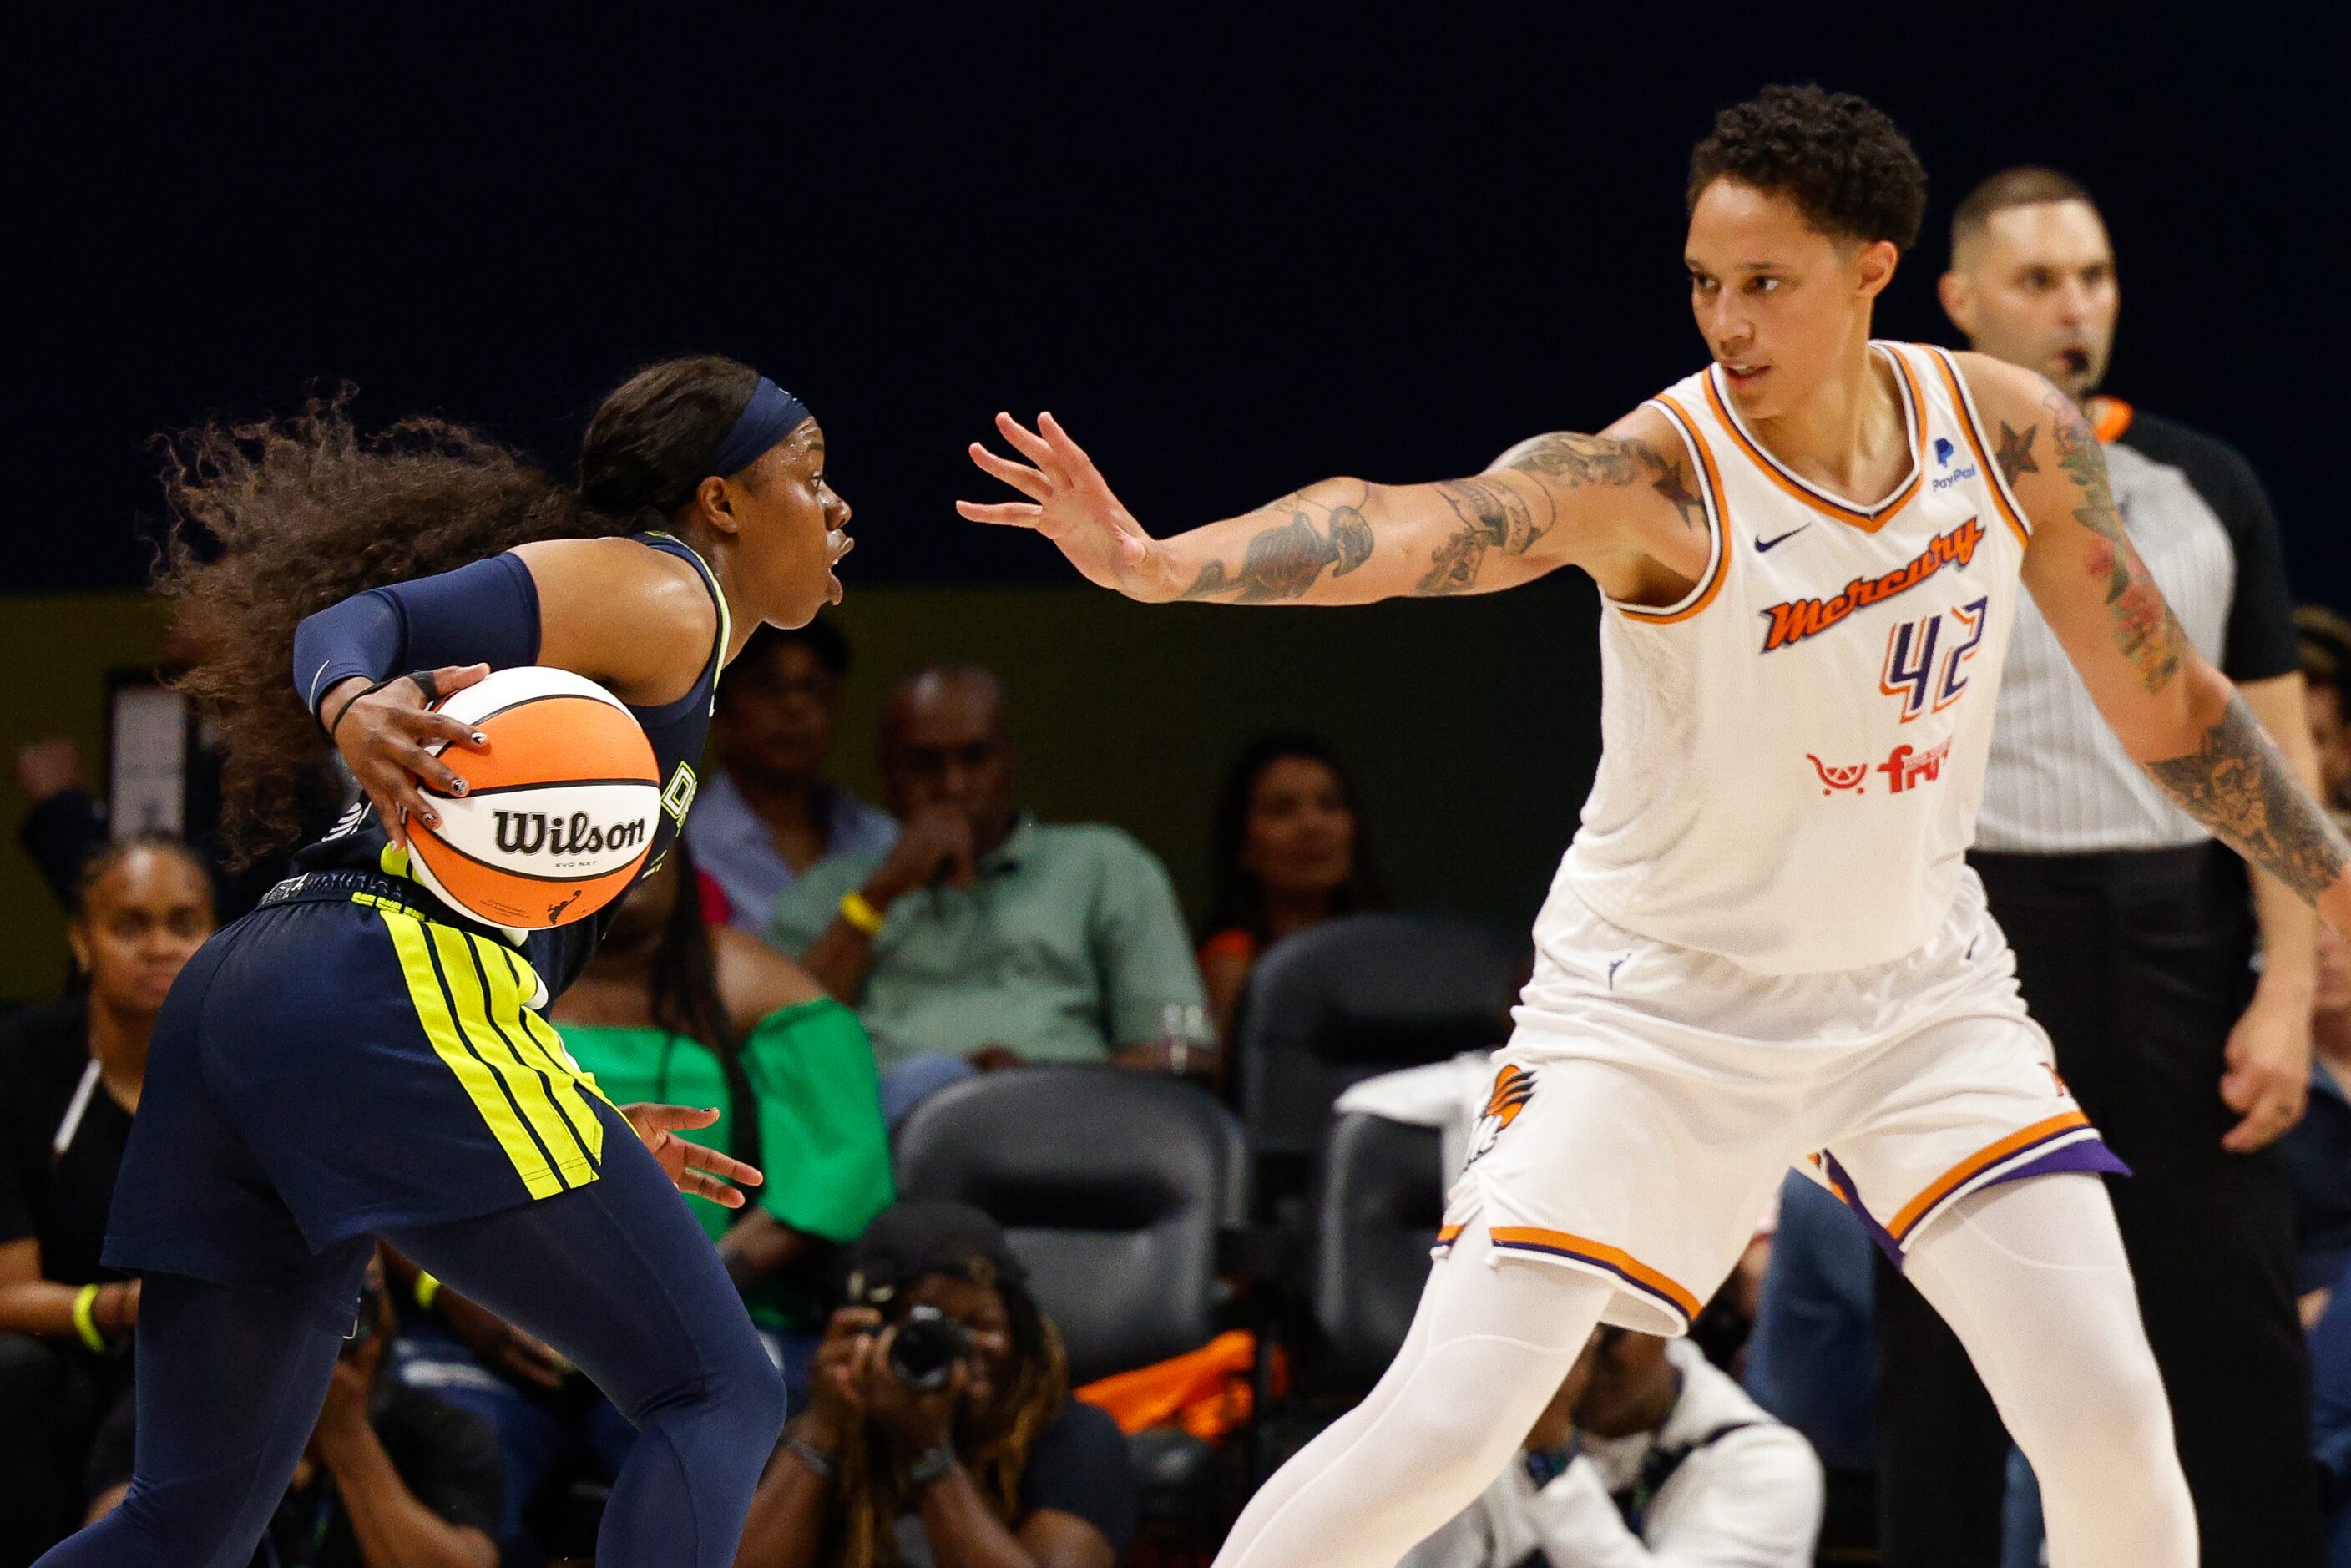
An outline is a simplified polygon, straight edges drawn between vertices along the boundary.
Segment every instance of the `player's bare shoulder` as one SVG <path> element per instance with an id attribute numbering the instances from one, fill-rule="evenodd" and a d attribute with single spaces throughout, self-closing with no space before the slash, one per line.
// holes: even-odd
<path id="1" fill-rule="evenodd" d="M 1694 581 L 1705 572 L 1711 547 L 1700 477 L 1692 471 L 1687 447 L 1667 416 L 1646 403 L 1595 434 L 1554 432 L 1520 442 L 1498 457 L 1487 473 L 1524 475 L 1540 485 L 1562 517 L 1562 549 L 1573 562 L 1592 573 L 1610 596 L 1636 602 L 1668 589 L 1674 577 Z"/>
<path id="2" fill-rule="evenodd" d="M 2053 383 L 2035 371 L 1978 351 L 1954 351 L 1950 356 L 1964 381 L 2003 481 L 2022 498 L 2043 478 L 2057 470 L 2065 452 L 2086 441 L 2095 444 L 2086 423 L 2072 402 Z"/>

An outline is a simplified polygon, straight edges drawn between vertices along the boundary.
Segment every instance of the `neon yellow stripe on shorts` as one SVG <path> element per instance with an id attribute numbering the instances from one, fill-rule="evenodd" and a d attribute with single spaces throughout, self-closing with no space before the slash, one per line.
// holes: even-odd
<path id="1" fill-rule="evenodd" d="M 552 1055 L 529 1030 L 526 1019 L 533 1016 L 523 1003 L 537 988 L 524 989 L 516 967 L 521 961 L 503 946 L 481 936 L 467 934 L 482 975 L 486 981 L 491 1020 L 519 1059 L 545 1075 L 553 1102 L 562 1113 L 576 1139 L 592 1160 L 601 1162 L 603 1126 L 580 1092 L 580 1074 L 566 1055 Z"/>
<path id="2" fill-rule="evenodd" d="M 429 922 L 424 926 L 439 961 L 441 976 L 459 1025 L 476 1055 L 497 1073 L 533 1132 L 553 1160 L 555 1171 L 566 1186 L 580 1186 L 597 1176 L 592 1160 L 556 1105 L 549 1074 L 528 1061 L 498 1030 L 490 1019 L 487 998 L 466 932 Z"/>
<path id="3" fill-rule="evenodd" d="M 435 1052 L 455 1075 L 535 1199 L 564 1191 L 564 1186 L 509 1103 L 492 1070 L 472 1054 L 460 1035 L 434 963 L 424 924 L 411 915 L 379 906 L 377 912 L 389 930 L 418 1019 Z"/>

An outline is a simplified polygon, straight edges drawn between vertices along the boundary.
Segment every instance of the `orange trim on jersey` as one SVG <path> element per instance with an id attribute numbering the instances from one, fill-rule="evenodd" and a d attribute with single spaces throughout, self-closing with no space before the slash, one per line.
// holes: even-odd
<path id="1" fill-rule="evenodd" d="M 1904 1240 L 1929 1211 L 1959 1187 L 1991 1166 L 2037 1143 L 2071 1131 L 2090 1129 L 2091 1124 L 2085 1113 L 2077 1109 L 2058 1114 L 1998 1140 L 1954 1166 L 1897 1212 L 1886 1228 L 1897 1242 Z"/>
<path id="2" fill-rule="evenodd" d="M 1441 1247 L 1448 1247 L 1456 1241 L 1464 1228 L 1458 1223 L 1440 1227 L 1436 1244 Z"/>
<path id="3" fill-rule="evenodd" d="M 1620 1249 L 1564 1232 L 1532 1227 L 1489 1227 L 1494 1246 L 1550 1253 L 1596 1267 L 1669 1305 L 1687 1322 L 1697 1318 L 1702 1304 L 1693 1293 L 1662 1273 L 1644 1264 Z"/>
<path id="4" fill-rule="evenodd" d="M 1904 355 L 1889 347 L 1886 351 L 1896 368 L 1907 396 L 1906 412 L 1913 459 L 1908 482 L 1892 497 L 1865 510 L 1824 492 L 1786 469 L 1747 434 L 1717 386 L 1717 367 L 1709 367 L 1701 379 L 1708 402 L 1725 427 L 1767 477 L 1792 497 L 1830 517 L 1871 534 L 1891 520 L 1923 487 L 1925 476 L 1926 410 L 1916 378 Z"/>
<path id="5" fill-rule="evenodd" d="M 1654 610 L 1610 601 L 1622 614 L 1646 624 L 1668 624 L 1688 619 L 1705 609 L 1716 597 L 1727 574 L 1733 544 L 1718 469 L 1701 434 L 1687 411 L 1666 393 L 1652 400 L 1662 406 L 1698 457 L 1706 488 L 1706 507 L 1714 540 L 1715 554 L 1711 569 L 1696 599 L 1677 609 Z"/>
<path id="6" fill-rule="evenodd" d="M 1977 460 L 1986 488 L 1991 491 L 2003 517 L 2021 545 L 2030 546 L 2031 530 L 2009 498 L 2006 482 L 1991 461 L 1971 402 L 1959 379 L 1954 362 L 1944 352 L 1933 351 L 1936 364 L 1950 392 L 1963 432 Z"/>
<path id="7" fill-rule="evenodd" d="M 2119 439 L 2129 427 L 2135 415 L 2134 406 L 2121 400 L 2104 393 L 2093 399 L 2095 409 L 2093 427 L 2095 438 L 2102 444 L 2108 444 Z"/>

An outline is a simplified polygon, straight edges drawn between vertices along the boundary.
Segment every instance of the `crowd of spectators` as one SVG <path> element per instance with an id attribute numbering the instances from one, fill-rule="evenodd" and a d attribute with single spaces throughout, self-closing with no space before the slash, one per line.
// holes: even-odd
<path id="1" fill-rule="evenodd" d="M 828 771 L 851 654 L 839 629 L 822 622 L 798 632 L 759 632 L 720 690 L 712 770 L 676 853 L 630 898 L 592 964 L 549 1013 L 568 1050 L 614 1097 L 715 1105 L 721 1119 L 696 1136 L 765 1167 L 768 1180 L 738 1212 L 689 1197 L 787 1379 L 791 1411 L 754 1503 L 739 1562 L 758 1568 L 941 1563 L 1104 1568 L 1137 1549 L 1141 1482 L 1126 1433 L 1073 1384 L 1061 1340 L 1006 1230 L 976 1207 L 897 1198 L 891 1130 L 920 1103 L 976 1074 L 1073 1064 L 1176 1078 L 1230 1098 L 1230 1050 L 1259 957 L 1309 926 L 1389 906 L 1358 791 L 1338 757 L 1311 734 L 1269 734 L 1235 757 L 1208 819 L 1212 900 L 1189 930 L 1160 862 L 1116 826 L 1041 821 L 1023 808 L 1001 683 L 971 665 L 928 666 L 891 687 L 877 737 L 883 803 L 860 801 Z M 1873 1525 L 1873 1267 L 1867 1234 L 1820 1185 L 1793 1174 L 1749 1258 L 1691 1342 L 1602 1329 L 1488 1493 L 1406 1560 L 1416 1568 L 1864 1561 Z M 44 744 L 18 759 L 27 845 L 68 906 L 75 974 L 67 997 L 0 1017 L 0 1568 L 9 1568 L 120 1500 L 136 1431 L 131 1387 L 140 1290 L 99 1263 L 99 1241 L 155 1017 L 174 974 L 214 928 L 224 885 L 200 848 L 154 834 L 114 840 L 69 748 Z M 586 1548 L 601 1492 L 634 1439 L 627 1420 L 559 1354 L 386 1249 L 371 1273 L 362 1315 L 259 1562 L 530 1565 Z M 2295 1182 L 2301 1293 L 2317 1380 L 2316 1462 L 2351 1495 L 2351 950 L 2329 936 L 2321 947 L 2310 1113 L 2283 1148 Z M 2351 743 L 2341 719 L 2351 624 L 2309 612 L 2300 620 L 2311 731 L 2333 804 L 2351 807 Z"/>

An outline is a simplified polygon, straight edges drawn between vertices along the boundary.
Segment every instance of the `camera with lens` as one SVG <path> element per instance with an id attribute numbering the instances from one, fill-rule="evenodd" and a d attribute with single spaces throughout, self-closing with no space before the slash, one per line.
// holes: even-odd
<path id="1" fill-rule="evenodd" d="M 971 1357 L 972 1340 L 964 1326 L 931 1305 L 912 1306 L 898 1324 L 888 1349 L 888 1370 L 905 1386 L 916 1392 L 930 1392 L 946 1385 L 956 1362 Z"/>

